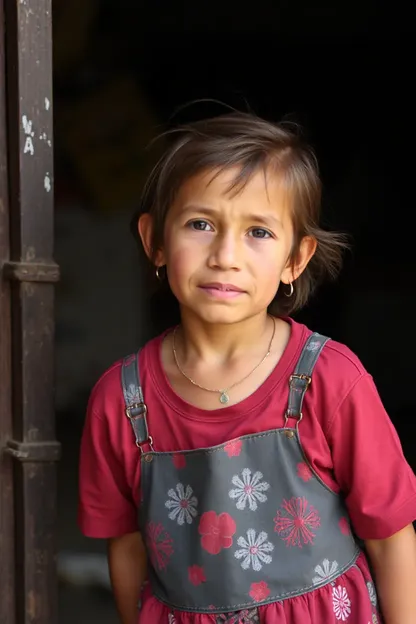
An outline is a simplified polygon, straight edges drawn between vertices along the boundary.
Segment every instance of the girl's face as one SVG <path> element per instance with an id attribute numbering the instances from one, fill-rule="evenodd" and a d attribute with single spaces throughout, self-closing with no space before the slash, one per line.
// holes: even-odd
<path id="1" fill-rule="evenodd" d="M 315 242 L 311 239 L 304 239 L 294 268 L 289 260 L 293 241 L 293 229 L 288 198 L 276 176 L 266 175 L 261 171 L 255 174 L 241 191 L 236 194 L 227 192 L 237 172 L 234 168 L 222 172 L 213 179 L 213 172 L 203 172 L 186 181 L 180 189 L 166 219 L 164 233 L 164 247 L 158 252 L 157 265 L 166 265 L 169 284 L 181 307 L 183 313 L 191 313 L 205 322 L 215 324 L 229 324 L 239 322 L 267 311 L 268 306 L 274 298 L 281 281 L 288 283 L 294 281 L 306 265 L 315 250 Z M 143 216 L 140 231 L 145 244 L 151 230 L 151 222 Z"/>

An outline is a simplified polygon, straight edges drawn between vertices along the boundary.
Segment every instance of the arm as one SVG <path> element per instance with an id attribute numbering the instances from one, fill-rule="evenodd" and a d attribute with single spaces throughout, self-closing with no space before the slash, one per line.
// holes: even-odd
<path id="1" fill-rule="evenodd" d="M 108 540 L 108 557 L 110 576 L 115 600 L 121 623 L 122 624 L 136 624 L 138 617 L 138 605 L 142 586 L 147 576 L 147 565 L 145 549 L 140 533 L 136 532 Z"/>
<path id="2" fill-rule="evenodd" d="M 416 617 L 416 535 L 411 524 L 387 539 L 375 540 L 366 540 L 366 547 L 373 569 L 382 612 L 386 624 L 415 624 Z"/>
<path id="3" fill-rule="evenodd" d="M 140 456 L 134 443 L 130 424 L 123 415 L 124 401 L 120 385 L 120 367 L 116 366 L 105 373 L 92 392 L 89 403 L 81 443 L 79 481 L 79 501 L 78 520 L 81 531 L 88 537 L 104 539 L 108 540 L 108 556 L 109 568 L 115 599 L 122 624 L 136 624 L 138 619 L 138 605 L 142 584 L 146 574 L 146 559 L 143 545 L 138 529 L 138 501 L 140 485 Z"/>

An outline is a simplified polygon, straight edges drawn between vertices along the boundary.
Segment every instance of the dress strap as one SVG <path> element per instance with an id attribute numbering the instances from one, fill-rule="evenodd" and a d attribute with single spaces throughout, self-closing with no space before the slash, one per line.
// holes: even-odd
<path id="1" fill-rule="evenodd" d="M 312 373 L 324 346 L 330 339 L 318 333 L 313 333 L 306 342 L 303 348 L 294 372 L 289 379 L 289 394 L 288 405 L 285 417 L 285 428 L 289 419 L 294 419 L 299 423 L 302 418 L 302 407 L 305 394 L 312 380 Z"/>
<path id="2" fill-rule="evenodd" d="M 121 370 L 121 379 L 125 405 L 125 413 L 131 423 L 135 437 L 137 447 L 142 450 L 143 445 L 148 444 L 153 451 L 153 440 L 149 434 L 146 415 L 147 413 L 147 407 L 145 403 L 140 382 L 139 361 L 139 353 L 124 358 Z"/>

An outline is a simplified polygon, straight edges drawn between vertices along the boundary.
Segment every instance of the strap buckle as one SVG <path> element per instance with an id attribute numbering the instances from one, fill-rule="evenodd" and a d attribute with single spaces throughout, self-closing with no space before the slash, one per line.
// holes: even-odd
<path id="1" fill-rule="evenodd" d="M 135 403 L 130 405 L 125 409 L 125 413 L 128 419 L 130 420 L 134 420 L 141 417 L 145 416 L 147 413 L 147 407 L 145 403 L 141 402 L 139 403 Z M 132 414 L 132 410 L 139 410 L 137 414 Z"/>
<path id="2" fill-rule="evenodd" d="M 147 440 L 146 441 L 140 443 L 137 439 L 135 443 L 137 448 L 138 448 L 142 455 L 144 455 L 148 453 L 148 451 L 144 451 L 143 448 L 146 445 L 150 446 L 149 447 L 151 452 L 155 452 L 154 450 L 153 443 L 153 439 L 151 435 L 149 435 Z"/>
<path id="3" fill-rule="evenodd" d="M 149 434 L 147 438 L 140 443 L 138 437 L 139 435 L 133 423 L 140 418 L 145 418 L 147 411 L 147 405 L 143 402 L 139 402 L 129 405 L 125 410 L 125 414 L 132 424 L 136 436 L 136 440 L 135 444 L 140 451 L 143 456 L 147 452 L 142 449 L 145 445 L 149 446 L 151 451 L 154 452 L 153 443 L 153 438 Z M 147 433 L 147 425 L 145 430 Z M 131 412 L 135 411 L 135 413 Z"/>
<path id="4" fill-rule="evenodd" d="M 284 428 L 287 428 L 287 424 L 289 419 L 297 420 L 296 421 L 296 426 L 297 428 L 299 424 L 303 418 L 303 414 L 301 411 L 299 414 L 291 415 L 289 414 L 288 409 L 285 414 L 285 417 Z"/>
<path id="5" fill-rule="evenodd" d="M 289 378 L 289 385 L 292 392 L 293 386 L 293 382 L 296 380 L 300 380 L 305 382 L 305 386 L 302 390 L 303 394 L 311 383 L 312 379 L 310 376 L 303 374 L 299 374 L 293 373 Z M 285 421 L 284 426 L 286 429 L 289 418 L 296 420 L 296 426 L 297 428 L 303 417 L 302 411 L 294 414 L 290 413 L 290 408 L 285 413 Z"/>
<path id="6" fill-rule="evenodd" d="M 289 385 L 295 379 L 303 380 L 306 381 L 306 388 L 308 388 L 311 383 L 312 379 L 310 376 L 302 374 L 292 374 L 289 379 Z"/>

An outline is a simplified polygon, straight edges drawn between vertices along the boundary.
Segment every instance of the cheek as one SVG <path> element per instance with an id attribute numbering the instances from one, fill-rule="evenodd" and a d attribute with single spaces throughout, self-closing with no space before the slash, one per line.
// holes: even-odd
<path id="1" fill-rule="evenodd" d="M 251 266 L 254 267 L 255 278 L 258 288 L 264 292 L 265 296 L 274 295 L 278 288 L 280 283 L 280 279 L 286 265 L 286 257 L 284 249 L 271 245 L 267 248 L 263 247 L 261 253 L 256 253 L 252 254 L 252 262 Z"/>
<path id="2" fill-rule="evenodd" d="M 173 281 L 177 281 L 193 272 L 193 269 L 197 263 L 195 255 L 191 249 L 184 247 L 176 249 L 171 249 L 166 259 L 170 278 Z"/>
<path id="3" fill-rule="evenodd" d="M 259 272 L 256 282 L 257 282 L 258 286 L 265 295 L 266 297 L 270 296 L 274 296 L 279 286 L 282 272 L 282 267 L 275 265 L 277 264 L 269 263 L 264 265 L 263 270 Z"/>
<path id="4" fill-rule="evenodd" d="M 257 267 L 261 272 L 274 274 L 285 266 L 286 258 L 286 247 L 282 242 L 268 241 L 255 241 L 246 246 L 246 256 L 248 263 Z"/>

